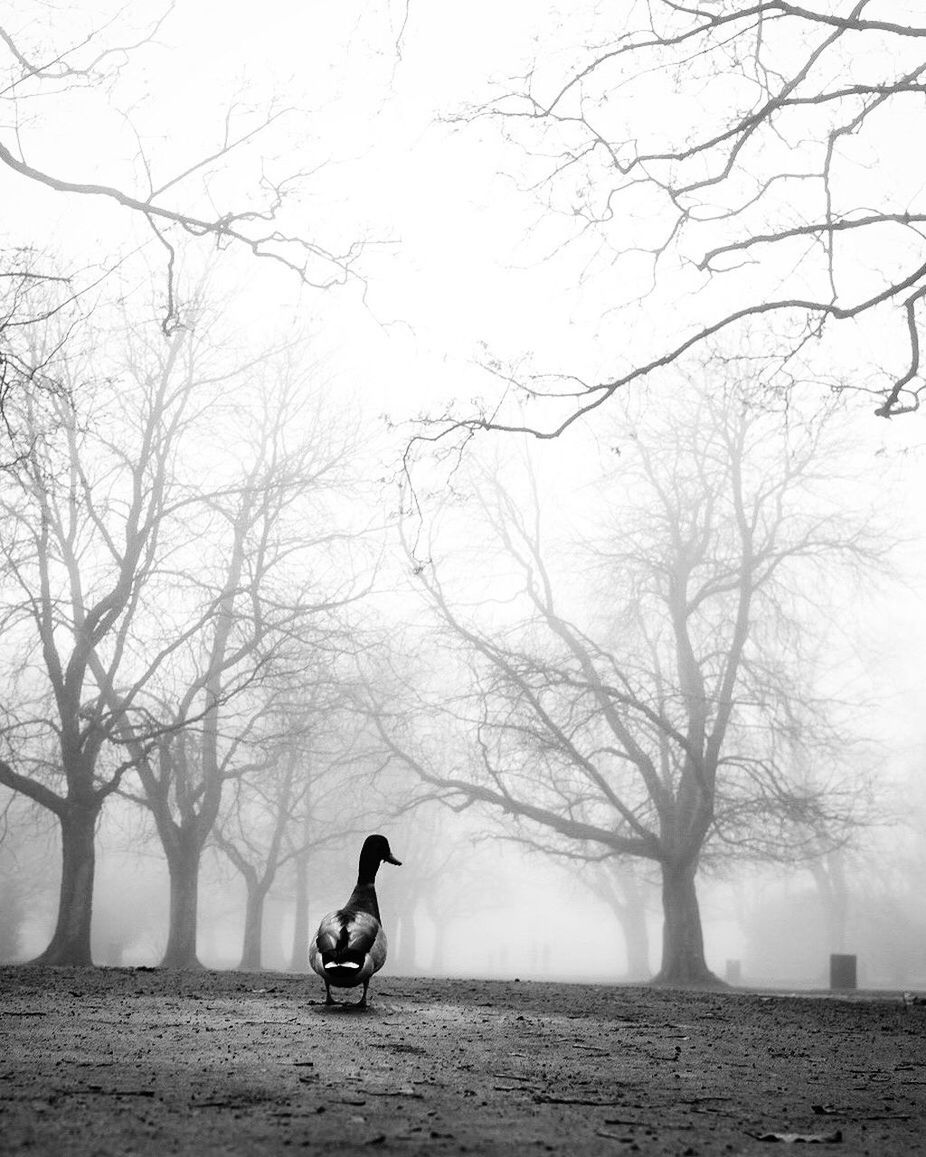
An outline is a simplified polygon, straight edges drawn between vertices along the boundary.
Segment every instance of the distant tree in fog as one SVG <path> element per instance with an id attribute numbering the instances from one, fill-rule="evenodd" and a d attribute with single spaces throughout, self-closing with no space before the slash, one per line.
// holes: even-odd
<path id="1" fill-rule="evenodd" d="M 817 888 L 822 904 L 829 951 L 836 953 L 847 952 L 847 929 L 849 898 L 844 849 L 836 848 L 809 860 L 807 866 Z"/>
<path id="2" fill-rule="evenodd" d="M 0 474 L 0 584 L 5 655 L 1 668 L 8 718 L 0 781 L 54 813 L 62 830 L 62 868 L 58 923 L 43 962 L 89 964 L 96 821 L 110 794 L 126 789 L 137 770 L 168 857 L 174 902 L 168 960 L 190 963 L 196 953 L 190 925 L 199 855 L 214 823 L 225 781 L 266 758 L 251 742 L 255 721 L 266 707 L 265 689 L 287 669 L 286 647 L 325 644 L 338 608 L 357 596 L 363 585 L 347 555 L 359 538 L 338 520 L 350 455 L 350 435 L 324 420 L 317 396 L 287 357 L 244 363 L 215 343 L 215 317 L 198 305 L 168 343 L 152 326 L 93 327 L 46 339 L 59 344 L 57 389 L 15 396 L 17 429 L 28 432 L 27 449 Z"/>
<path id="3" fill-rule="evenodd" d="M 922 881 L 926 872 L 926 788 L 915 762 L 905 773 L 888 774 L 879 788 L 879 801 L 887 805 L 878 825 L 865 833 L 865 839 L 852 839 L 836 850 L 799 866 L 812 877 L 814 888 L 807 901 L 813 915 L 813 934 L 822 940 L 820 956 L 833 952 L 857 953 L 867 984 L 920 987 L 926 975 L 924 948 L 926 941 L 926 912 L 922 900 Z M 802 879 L 795 871 L 791 879 Z"/>
<path id="4" fill-rule="evenodd" d="M 612 913 L 620 928 L 624 940 L 627 962 L 627 980 L 639 981 L 650 977 L 650 936 L 647 922 L 649 882 L 647 875 L 656 875 L 651 865 L 648 873 L 645 861 L 622 856 L 594 844 L 580 843 L 548 831 L 511 833 L 506 816 L 495 824 L 500 829 L 507 830 L 506 841 L 557 861 L 573 882 L 606 906 Z"/>
<path id="5" fill-rule="evenodd" d="M 211 838 L 240 874 L 245 884 L 246 902 L 240 968 L 255 971 L 262 967 L 263 916 L 266 901 L 282 870 L 292 864 L 295 877 L 295 930 L 291 966 L 296 972 L 307 969 L 308 933 L 308 862 L 329 847 L 362 837 L 372 819 L 373 776 L 370 767 L 353 750 L 357 722 L 343 711 L 343 686 L 333 668 L 326 674 L 306 670 L 283 695 L 274 712 L 273 732 L 263 744 L 269 766 L 252 769 L 233 779 Z"/>
<path id="6" fill-rule="evenodd" d="M 265 902 L 279 870 L 297 851 L 284 843 L 288 827 L 299 819 L 309 787 L 309 776 L 301 772 L 299 749 L 291 745 L 286 749 L 279 743 L 276 758 L 266 766 L 256 768 L 253 777 L 246 773 L 234 778 L 224 816 L 219 818 L 212 831 L 213 841 L 239 873 L 245 883 L 246 897 L 242 951 L 239 966 L 242 970 L 259 970 L 262 966 L 262 939 Z"/>
<path id="7" fill-rule="evenodd" d="M 168 612 L 163 628 L 174 655 L 138 710 L 120 715 L 120 740 L 131 752 L 142 790 L 135 798 L 151 811 L 167 859 L 171 888 L 169 934 L 163 964 L 169 967 L 196 967 L 198 885 L 201 856 L 213 834 L 230 783 L 266 784 L 279 809 L 304 788 L 278 764 L 284 721 L 280 706 L 305 679 L 306 653 L 336 654 L 344 644 L 343 610 L 364 592 L 361 531 L 352 532 L 336 511 L 348 485 L 352 435 L 326 415 L 320 401 L 291 365 L 269 361 L 261 376 L 253 367 L 229 411 L 209 410 L 211 430 L 232 453 L 224 457 L 225 474 L 220 489 L 199 489 L 201 522 L 191 518 L 186 539 L 176 547 L 160 596 Z M 235 845 L 236 865 L 254 885 L 250 890 L 252 936 L 280 854 L 283 826 L 270 835 L 270 856 L 259 873 L 227 835 L 226 852 Z M 145 745 L 153 724 L 159 738 Z"/>
<path id="8" fill-rule="evenodd" d="M 45 907 L 54 885 L 52 817 L 23 796 L 0 789 L 0 963 L 20 961 L 25 954 L 24 932 L 30 920 L 45 919 Z"/>
<path id="9" fill-rule="evenodd" d="M 620 863 L 596 862 L 585 870 L 578 864 L 576 874 L 580 881 L 611 910 L 621 929 L 624 938 L 627 960 L 627 979 L 637 981 L 648 979 L 650 975 L 650 936 L 648 927 L 647 882 L 637 862 L 624 859 Z"/>
<path id="10" fill-rule="evenodd" d="M 725 384 L 715 369 L 707 397 L 677 388 L 664 412 L 612 433 L 612 462 L 582 489 L 573 506 L 552 501 L 561 484 L 518 495 L 486 472 L 478 499 L 450 501 L 409 560 L 438 624 L 430 640 L 429 664 L 457 670 L 458 690 L 435 696 L 405 668 L 419 704 L 404 711 L 397 688 L 388 697 L 371 692 L 371 711 L 386 749 L 448 802 L 483 804 L 534 835 L 545 831 L 578 847 L 650 861 L 661 873 L 664 922 L 660 983 L 714 983 L 705 958 L 696 882 L 699 865 L 717 855 L 798 859 L 837 845 L 860 816 L 858 784 L 844 782 L 836 755 L 844 738 L 835 724 L 825 644 L 841 581 L 878 562 L 883 545 L 846 502 L 832 448 L 840 436 L 833 424 L 758 404 L 748 388 Z M 555 521 L 583 524 L 579 538 Z"/>
<path id="11" fill-rule="evenodd" d="M 121 784 L 134 759 L 117 745 L 113 759 L 100 758 L 118 736 L 124 715 L 180 638 L 166 641 L 144 653 L 136 650 L 139 624 L 147 615 L 146 595 L 160 563 L 167 524 L 182 522 L 192 501 L 172 472 L 175 453 L 191 419 L 191 342 L 183 332 L 156 347 L 156 354 L 139 373 L 94 345 L 107 345 L 99 332 L 70 335 L 69 356 L 57 359 L 56 387 L 42 393 L 20 393 L 10 403 L 27 448 L 0 475 L 0 559 L 5 657 L 2 668 L 8 714 L 7 758 L 0 761 L 0 781 L 52 812 L 60 823 L 62 847 L 61 886 L 57 927 L 41 961 L 57 964 L 89 964 L 94 861 L 94 833 L 101 808 Z M 45 345 L 57 348 L 63 338 L 49 329 Z M 48 363 L 48 354 L 37 348 L 38 359 Z M 118 685 L 119 708 L 111 703 Z"/>
<path id="12" fill-rule="evenodd" d="M 455 920 L 486 911 L 497 897 L 491 895 L 492 884 L 474 875 L 469 865 L 469 856 L 461 850 L 467 838 L 460 827 L 453 828 L 432 804 L 411 802 L 408 810 L 390 822 L 391 847 L 401 849 L 405 870 L 390 889 L 390 900 L 393 910 L 390 926 L 390 969 L 401 975 L 442 974 L 446 969 L 446 935 Z M 423 927 L 422 916 L 430 925 L 433 936 L 430 959 L 422 961 L 419 933 Z"/>

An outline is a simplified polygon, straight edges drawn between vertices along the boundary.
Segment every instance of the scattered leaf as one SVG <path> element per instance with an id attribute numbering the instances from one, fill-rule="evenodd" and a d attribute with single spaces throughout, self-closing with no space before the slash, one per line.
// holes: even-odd
<path id="1" fill-rule="evenodd" d="M 836 1130 L 829 1133 L 812 1133 L 808 1134 L 794 1133 L 780 1133 L 772 1132 L 761 1134 L 750 1134 L 758 1140 L 764 1142 L 803 1143 L 841 1143 L 843 1139 L 842 1130 Z"/>

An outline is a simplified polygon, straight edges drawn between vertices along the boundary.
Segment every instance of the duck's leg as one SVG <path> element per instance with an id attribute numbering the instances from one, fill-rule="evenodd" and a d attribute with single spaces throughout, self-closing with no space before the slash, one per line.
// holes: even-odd
<path id="1" fill-rule="evenodd" d="M 363 992 L 360 1000 L 356 1007 L 363 1008 L 367 1007 L 367 992 L 369 983 L 369 979 L 365 979 L 363 983 Z"/>
<path id="2" fill-rule="evenodd" d="M 326 990 L 326 1005 L 334 1005 L 339 1003 L 332 997 L 329 984 L 326 978 L 325 980 Z"/>

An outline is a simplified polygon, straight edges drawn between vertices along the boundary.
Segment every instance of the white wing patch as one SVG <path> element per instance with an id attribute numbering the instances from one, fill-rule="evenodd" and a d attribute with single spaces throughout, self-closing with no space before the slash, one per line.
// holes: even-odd
<path id="1" fill-rule="evenodd" d="M 333 961 L 327 963 L 324 965 L 325 969 L 359 969 L 360 965 L 355 962 L 339 962 Z"/>

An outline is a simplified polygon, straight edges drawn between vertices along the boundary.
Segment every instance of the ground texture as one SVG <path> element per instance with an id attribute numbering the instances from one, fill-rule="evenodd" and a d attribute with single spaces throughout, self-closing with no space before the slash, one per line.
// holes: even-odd
<path id="1" fill-rule="evenodd" d="M 517 1153 L 698 1155 L 767 1153 L 770 1145 L 810 1139 L 834 1153 L 894 1157 L 926 1153 L 926 1006 L 893 996 L 838 998 L 508 982 L 375 978 L 367 1012 L 325 1007 L 318 980 L 290 975 L 106 969 L 86 970 L 0 967 L 0 1153 L 88 1157 L 168 1154 L 271 1154 L 292 1149 L 336 1153 Z"/>

